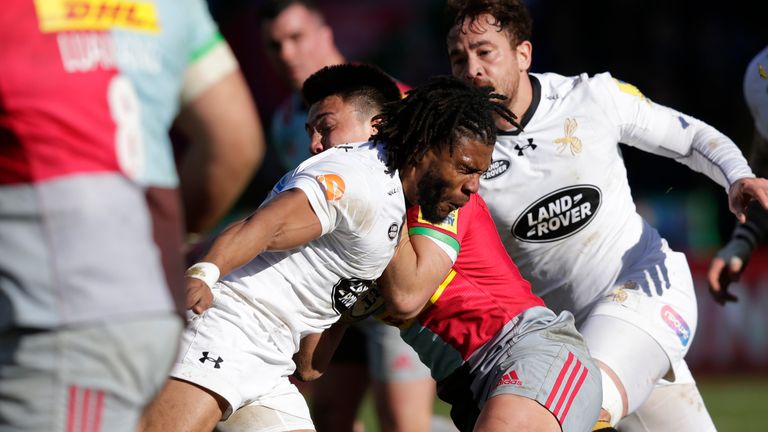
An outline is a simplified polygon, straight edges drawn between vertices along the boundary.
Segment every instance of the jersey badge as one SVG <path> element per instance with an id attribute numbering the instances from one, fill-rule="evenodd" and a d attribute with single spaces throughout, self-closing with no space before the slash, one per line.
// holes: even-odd
<path id="1" fill-rule="evenodd" d="M 513 385 L 519 387 L 523 385 L 522 380 L 519 379 L 518 375 L 514 369 L 512 371 L 503 375 L 497 382 L 495 387 L 498 387 L 502 385 Z"/>
<path id="2" fill-rule="evenodd" d="M 398 236 L 398 234 L 400 230 L 400 225 L 397 223 L 392 223 L 388 229 L 388 236 L 390 240 L 395 240 Z"/>
<path id="3" fill-rule="evenodd" d="M 665 305 L 660 312 L 663 320 L 677 335 L 683 346 L 687 346 L 691 337 L 691 332 L 689 327 L 685 320 L 671 307 L 669 305 Z"/>
<path id="4" fill-rule="evenodd" d="M 577 137 L 574 134 L 578 126 L 576 119 L 566 118 L 564 125 L 564 130 L 565 136 L 560 138 L 555 139 L 554 143 L 558 145 L 557 153 L 561 153 L 568 147 L 570 148 L 570 152 L 574 155 L 581 152 L 583 148 L 581 140 Z"/>
<path id="5" fill-rule="evenodd" d="M 485 180 L 489 180 L 500 176 L 508 170 L 510 166 L 510 160 L 499 159 L 501 160 L 493 160 L 490 165 L 488 169 L 481 175 L 481 179 Z"/>
<path id="6" fill-rule="evenodd" d="M 343 314 L 359 300 L 370 288 L 374 286 L 375 281 L 355 278 L 350 278 L 346 279 L 340 279 L 332 289 L 332 306 L 335 312 L 339 314 Z"/>
<path id="7" fill-rule="evenodd" d="M 417 222 L 421 224 L 430 225 L 452 233 L 456 234 L 458 230 L 458 209 L 454 210 L 442 221 L 438 223 L 433 223 L 426 220 L 422 217 L 421 207 L 419 211 Z"/>
<path id="8" fill-rule="evenodd" d="M 339 200 L 343 197 L 345 190 L 345 183 L 341 176 L 334 174 L 324 174 L 322 175 L 316 176 L 316 179 L 323 189 L 327 200 L 330 201 L 335 201 Z"/>
<path id="9" fill-rule="evenodd" d="M 514 149 L 518 151 L 518 156 L 524 156 L 524 151 L 528 149 L 534 150 L 538 147 L 537 146 L 534 142 L 533 138 L 527 138 L 528 144 L 521 146 L 517 143 L 514 147 Z"/>
<path id="10" fill-rule="evenodd" d="M 549 242 L 563 239 L 575 234 L 583 229 L 593 220 L 601 205 L 601 190 L 591 185 L 576 185 L 557 190 L 539 199 L 523 211 L 512 226 L 512 233 L 518 240 L 534 243 Z"/>
<path id="11" fill-rule="evenodd" d="M 202 351 L 202 357 L 199 358 L 200 363 L 204 364 L 208 361 L 212 362 L 215 369 L 221 369 L 221 364 L 225 361 L 219 356 L 211 355 L 210 351 Z"/>

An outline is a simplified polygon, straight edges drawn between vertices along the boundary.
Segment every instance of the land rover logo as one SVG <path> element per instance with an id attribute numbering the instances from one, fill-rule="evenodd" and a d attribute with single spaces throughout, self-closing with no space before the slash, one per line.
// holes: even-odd
<path id="1" fill-rule="evenodd" d="M 507 171 L 511 163 L 507 160 L 493 160 L 486 172 L 482 174 L 481 179 L 488 180 L 495 178 L 501 175 Z"/>
<path id="2" fill-rule="evenodd" d="M 531 242 L 548 242 L 568 237 L 576 233 L 588 225 L 597 213 L 601 204 L 601 190 L 591 185 L 577 185 L 561 189 L 544 196 L 526 209 L 518 218 L 513 225 L 512 232 L 515 237 L 522 241 Z"/>

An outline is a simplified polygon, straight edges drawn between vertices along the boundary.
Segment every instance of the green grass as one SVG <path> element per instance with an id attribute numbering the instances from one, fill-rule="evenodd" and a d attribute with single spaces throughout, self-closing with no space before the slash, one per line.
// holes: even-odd
<path id="1" fill-rule="evenodd" d="M 716 376 L 697 379 L 701 393 L 719 432 L 764 432 L 768 429 L 764 415 L 768 410 L 768 376 Z M 370 397 L 366 397 L 360 412 L 360 416 L 365 425 L 365 432 L 379 432 L 373 406 Z M 447 416 L 450 408 L 440 401 L 436 401 L 434 413 Z"/>
<path id="2" fill-rule="evenodd" d="M 768 376 L 717 376 L 719 377 L 703 378 L 697 380 L 701 393 L 719 432 L 763 432 L 768 430 L 764 415 L 768 409 Z"/>

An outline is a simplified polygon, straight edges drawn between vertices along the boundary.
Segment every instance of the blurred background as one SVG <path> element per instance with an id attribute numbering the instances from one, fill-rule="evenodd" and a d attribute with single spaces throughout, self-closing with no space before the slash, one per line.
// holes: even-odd
<path id="1" fill-rule="evenodd" d="M 753 125 L 742 95 L 742 79 L 749 60 L 768 43 L 767 8 L 764 2 L 705 3 L 690 1 L 595 0 L 588 2 L 549 0 L 529 0 L 534 23 L 532 72 L 555 72 L 565 75 L 609 71 L 617 78 L 637 86 L 647 97 L 707 122 L 729 136 L 749 155 Z M 699 326 L 688 360 L 701 384 L 703 394 L 721 430 L 765 430 L 757 420 L 761 407 L 768 403 L 768 307 L 768 258 L 762 250 L 754 257 L 743 280 L 734 290 L 740 301 L 722 308 L 711 300 L 706 290 L 705 273 L 710 259 L 719 246 L 728 239 L 735 222 L 727 208 L 725 191 L 703 176 L 675 162 L 623 146 L 634 196 L 642 214 L 667 238 L 672 248 L 686 252 L 692 267 L 699 296 Z M 441 19 L 444 0 L 317 0 L 335 34 L 336 43 L 347 60 L 373 63 L 407 84 L 418 85 L 434 74 L 450 74 Z M 211 10 L 241 63 L 266 127 L 276 107 L 291 91 L 273 72 L 263 51 L 257 17 L 258 0 L 208 0 Z M 282 173 L 273 151 L 269 148 L 264 164 L 238 205 L 240 211 L 248 211 L 258 204 Z"/>

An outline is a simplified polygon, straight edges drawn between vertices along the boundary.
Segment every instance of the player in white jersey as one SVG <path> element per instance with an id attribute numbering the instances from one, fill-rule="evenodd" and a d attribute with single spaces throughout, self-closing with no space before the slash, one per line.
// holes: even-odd
<path id="1" fill-rule="evenodd" d="M 729 283 L 738 280 L 757 245 L 768 237 L 768 212 L 757 205 L 750 205 L 747 222 L 736 226 L 730 241 L 717 254 L 710 266 L 708 277 L 710 292 L 720 304 L 730 301 L 736 301 L 736 297 L 728 291 Z M 744 96 L 752 116 L 755 128 L 750 163 L 757 174 L 764 176 L 768 173 L 768 47 L 764 47 L 751 61 L 744 76 L 743 88 Z"/>
<path id="2" fill-rule="evenodd" d="M 142 425 L 147 431 L 208 431 L 238 408 L 248 405 L 259 407 L 258 421 L 247 430 L 282 431 L 314 430 L 305 401 L 288 379 L 295 367 L 292 359 L 302 337 L 323 331 L 336 321 L 380 275 L 394 253 L 404 219 L 406 202 L 420 204 L 429 220 L 442 220 L 452 211 L 466 203 L 479 186 L 479 174 L 489 166 L 495 137 L 494 113 L 509 113 L 487 89 L 479 90 L 456 79 L 435 80 L 413 91 L 422 98 L 436 101 L 434 105 L 413 104 L 408 97 L 384 109 L 375 141 L 333 148 L 306 161 L 281 179 L 263 205 L 252 216 L 229 227 L 217 238 L 203 260 L 187 271 L 187 306 L 193 310 L 192 321 L 183 336 L 181 352 L 167 384 L 145 414 Z"/>
<path id="3" fill-rule="evenodd" d="M 527 280 L 552 310 L 571 310 L 603 375 L 603 412 L 596 430 L 609 430 L 627 415 L 618 428 L 625 430 L 703 431 L 715 429 L 683 358 L 691 343 L 696 328 L 697 310 L 691 275 L 684 255 L 670 250 L 663 238 L 636 213 L 618 142 L 676 160 L 707 175 L 728 190 L 730 208 L 742 222 L 746 206 L 752 196 L 768 207 L 768 181 L 754 177 L 734 142 L 701 121 L 650 101 L 632 86 L 605 74 L 567 77 L 555 74 L 529 74 L 532 50 L 530 41 L 531 19 L 524 5 L 516 0 L 476 1 L 449 1 L 449 19 L 453 26 L 446 37 L 453 74 L 479 86 L 492 86 L 507 97 L 507 106 L 520 118 L 521 130 L 499 121 L 500 132 L 490 169 L 484 176 L 480 187 L 507 249 Z"/>

